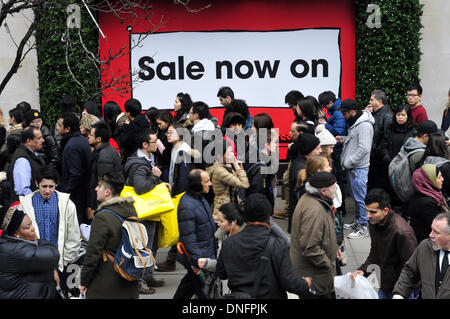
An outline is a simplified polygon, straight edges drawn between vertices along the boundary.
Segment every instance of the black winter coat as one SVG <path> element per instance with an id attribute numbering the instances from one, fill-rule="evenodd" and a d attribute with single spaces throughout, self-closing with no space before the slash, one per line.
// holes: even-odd
<path id="1" fill-rule="evenodd" d="M 407 208 L 406 213 L 411 217 L 410 224 L 414 231 L 419 244 L 423 240 L 428 238 L 431 231 L 431 225 L 433 220 L 436 215 L 443 211 L 441 206 L 432 198 L 422 194 L 416 191 L 412 197 L 407 204 Z"/>
<path id="2" fill-rule="evenodd" d="M 206 200 L 202 195 L 186 192 L 181 198 L 179 203 L 178 210 L 179 236 L 179 241 L 183 243 L 190 256 L 190 264 L 185 255 L 177 254 L 177 260 L 181 263 L 189 270 L 191 265 L 198 267 L 198 258 L 205 258 L 216 259 L 217 241 L 214 235 L 217 229 L 217 227 L 213 219 L 211 208 Z"/>
<path id="3" fill-rule="evenodd" d="M 90 198 L 89 207 L 95 210 L 98 205 L 96 198 L 96 193 L 95 189 L 98 183 L 99 178 L 102 178 L 106 173 L 111 172 L 119 172 L 123 173 L 123 168 L 121 163 L 121 159 L 116 149 L 107 142 L 101 144 L 98 148 L 93 150 L 93 156 L 91 168 L 90 185 Z"/>
<path id="4" fill-rule="evenodd" d="M 125 167 L 126 185 L 134 187 L 135 191 L 138 195 L 144 194 L 150 191 L 156 186 L 161 183 L 160 178 L 152 174 L 152 167 L 150 162 L 143 157 L 140 157 L 135 154 L 128 158 L 126 162 Z"/>
<path id="5" fill-rule="evenodd" d="M 140 114 L 135 117 L 135 119 L 128 124 L 122 125 L 119 129 L 118 143 L 120 147 L 121 151 L 122 163 L 124 165 L 127 158 L 137 151 L 139 147 L 137 143 L 136 137 L 139 131 L 143 128 L 149 128 L 150 125 L 144 114 Z"/>
<path id="6" fill-rule="evenodd" d="M 46 164 L 49 165 L 53 166 L 58 169 L 59 159 L 59 152 L 57 142 L 55 138 L 52 134 L 50 130 L 47 125 L 42 125 L 41 130 L 44 141 L 42 148 L 43 157 L 45 161 Z"/>
<path id="7" fill-rule="evenodd" d="M 299 196 L 298 187 L 298 174 L 301 170 L 306 168 L 306 159 L 303 155 L 299 154 L 296 158 L 292 160 L 289 172 L 289 217 L 293 216 L 295 208 L 299 199 L 298 194 Z M 288 224 L 288 231 L 290 234 L 291 226 L 291 217 Z"/>
<path id="8" fill-rule="evenodd" d="M 89 197 L 90 172 L 92 159 L 92 153 L 87 139 L 78 132 L 70 132 L 64 135 L 62 141 L 62 149 L 63 147 L 61 166 L 62 164 L 62 174 L 61 183 L 59 187 L 60 192 L 70 193 L 70 198 L 74 203 L 77 209 L 78 220 L 80 224 L 87 222 L 86 213 Z"/>
<path id="9" fill-rule="evenodd" d="M 56 299 L 56 284 L 54 280 L 54 271 L 58 266 L 59 256 L 58 249 L 48 241 L 41 239 L 36 242 L 32 242 L 4 235 L 0 239 L 0 299 Z"/>
<path id="10" fill-rule="evenodd" d="M 228 285 L 232 293 L 244 293 L 251 294 L 260 263 L 260 256 L 264 251 L 270 235 L 270 230 L 263 226 L 252 226 L 248 225 L 238 233 L 224 240 L 222 246 L 216 267 L 216 271 L 221 279 L 228 279 Z M 256 298 L 261 299 L 287 299 L 286 291 L 302 296 L 309 294 L 309 289 L 306 281 L 299 276 L 295 274 L 291 262 L 289 252 L 289 247 L 281 238 L 275 237 L 275 239 L 267 269 L 260 281 L 260 286 Z"/>
<path id="11" fill-rule="evenodd" d="M 398 154 L 401 148 L 409 137 L 413 137 L 414 131 L 414 126 L 399 126 L 392 123 L 388 125 L 388 126 L 379 144 L 378 148 L 378 152 L 381 156 L 384 164 L 389 164 L 392 159 Z"/>
<path id="12" fill-rule="evenodd" d="M 372 148 L 371 155 L 371 162 L 374 160 L 380 162 L 381 160 L 379 152 L 379 145 L 384 135 L 385 137 L 387 130 L 388 125 L 393 122 L 393 113 L 389 106 L 385 105 L 380 109 L 376 112 L 372 113 L 375 120 L 373 138 Z"/>

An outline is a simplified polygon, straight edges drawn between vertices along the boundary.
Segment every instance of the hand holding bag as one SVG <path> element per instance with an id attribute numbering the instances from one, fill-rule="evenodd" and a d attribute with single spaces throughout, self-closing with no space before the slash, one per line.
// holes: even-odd
<path id="1" fill-rule="evenodd" d="M 135 200 L 134 204 L 138 217 L 139 221 L 146 220 L 159 221 L 162 214 L 172 211 L 175 207 L 173 203 L 172 198 L 168 189 L 165 183 L 161 183 L 156 186 L 150 191 L 144 194 L 139 195 L 135 192 L 134 187 L 130 186 L 124 186 L 120 196 L 123 197 L 131 197 Z"/>

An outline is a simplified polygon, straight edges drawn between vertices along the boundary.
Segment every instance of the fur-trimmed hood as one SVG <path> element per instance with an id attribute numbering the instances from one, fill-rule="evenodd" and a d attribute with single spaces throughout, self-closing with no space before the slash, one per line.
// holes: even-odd
<path id="1" fill-rule="evenodd" d="M 131 197 L 118 197 L 118 196 L 110 199 L 102 203 L 98 206 L 97 213 L 104 209 L 112 210 L 125 219 L 133 216 L 137 216 L 137 214 L 133 204 L 134 204 L 134 199 Z"/>

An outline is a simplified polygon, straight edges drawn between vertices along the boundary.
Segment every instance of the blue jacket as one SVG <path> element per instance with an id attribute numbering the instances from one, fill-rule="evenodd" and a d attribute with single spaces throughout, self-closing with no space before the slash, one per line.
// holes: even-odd
<path id="1" fill-rule="evenodd" d="M 325 125 L 326 129 L 331 132 L 334 136 L 343 136 L 347 135 L 347 124 L 345 120 L 341 111 L 336 109 L 340 108 L 341 104 L 341 100 L 337 99 L 328 111 L 331 115 Z"/>
<path id="2" fill-rule="evenodd" d="M 217 227 L 213 220 L 211 208 L 206 200 L 203 196 L 199 195 L 196 199 L 193 194 L 186 192 L 180 200 L 178 208 L 179 241 L 183 243 L 191 259 L 190 266 L 185 256 L 178 254 L 177 258 L 179 262 L 189 269 L 191 265 L 198 267 L 198 258 L 207 258 L 216 259 L 216 254 L 217 242 L 214 236 Z"/>

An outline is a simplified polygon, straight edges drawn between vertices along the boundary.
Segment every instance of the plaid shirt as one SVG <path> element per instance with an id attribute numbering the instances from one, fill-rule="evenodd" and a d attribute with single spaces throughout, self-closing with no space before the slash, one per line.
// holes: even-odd
<path id="1" fill-rule="evenodd" d="M 44 200 L 38 191 L 32 198 L 32 204 L 35 212 L 35 216 L 41 238 L 47 240 L 53 244 L 58 248 L 58 220 L 59 216 L 58 203 L 58 197 L 55 191 L 53 193 L 49 200 Z"/>

